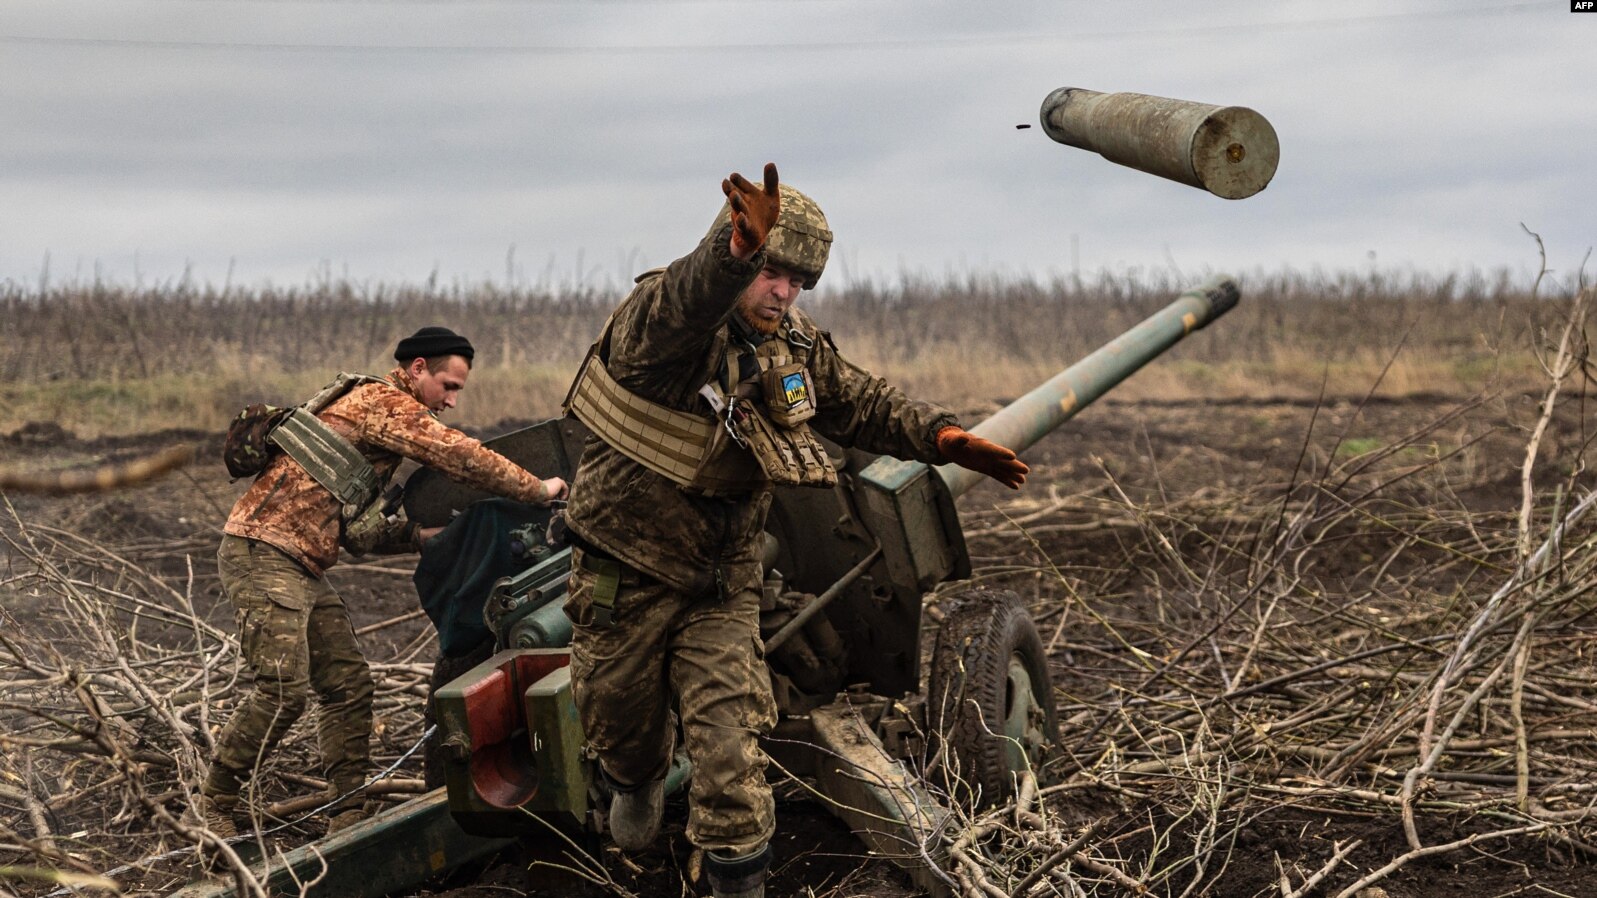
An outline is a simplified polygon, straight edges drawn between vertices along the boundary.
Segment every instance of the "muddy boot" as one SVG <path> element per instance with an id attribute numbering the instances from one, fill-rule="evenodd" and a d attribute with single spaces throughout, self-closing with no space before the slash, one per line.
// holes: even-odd
<path id="1" fill-rule="evenodd" d="M 329 822 L 326 834 L 331 835 L 349 828 L 371 816 L 363 806 L 345 808 L 334 813 Z"/>
<path id="2" fill-rule="evenodd" d="M 613 792 L 609 815 L 609 829 L 616 844 L 625 851 L 632 852 L 644 849 L 653 843 L 658 835 L 663 814 L 665 784 L 663 779 L 637 786 L 622 786 L 610 781 Z"/>
<path id="3" fill-rule="evenodd" d="M 240 805 L 238 796 L 234 795 L 211 796 L 202 793 L 198 798 L 197 807 L 198 823 L 221 839 L 230 839 L 236 837 L 239 833 L 234 816 Z"/>
<path id="4" fill-rule="evenodd" d="M 325 834 L 330 835 L 349 828 L 373 815 L 377 809 L 376 802 L 363 800 L 364 781 L 330 785 L 329 798 L 338 798 L 337 802 L 326 811 L 330 820 Z"/>
<path id="5" fill-rule="evenodd" d="M 763 898 L 766 875 L 771 861 L 771 853 L 768 843 L 740 856 L 717 851 L 706 851 L 705 856 L 705 869 L 714 898 Z"/>
<path id="6" fill-rule="evenodd" d="M 240 833 L 234 816 L 242 805 L 238 795 L 210 795 L 201 793 L 190 811 L 185 814 L 185 823 L 208 831 L 216 838 L 223 841 L 235 839 Z M 208 839 L 200 843 L 198 849 L 199 868 L 207 874 L 223 872 L 224 866 L 222 850 Z"/>
<path id="7" fill-rule="evenodd" d="M 329 820 L 325 835 L 331 835 L 355 825 L 373 814 L 377 809 L 374 802 L 367 800 L 365 796 L 366 784 L 364 778 L 335 779 L 329 783 L 326 798 L 332 805 L 325 810 Z"/>

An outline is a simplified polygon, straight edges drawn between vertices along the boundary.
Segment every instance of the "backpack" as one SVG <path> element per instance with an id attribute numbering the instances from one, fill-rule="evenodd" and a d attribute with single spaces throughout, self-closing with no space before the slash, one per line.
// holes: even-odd
<path id="1" fill-rule="evenodd" d="M 224 438 L 222 454 L 223 461 L 233 479 L 258 476 L 278 452 L 287 451 L 320 483 L 339 497 L 341 503 L 349 504 L 371 488 L 366 482 L 375 480 L 375 473 L 350 443 L 314 416 L 356 387 L 364 384 L 385 382 L 381 377 L 343 372 L 303 404 L 286 408 L 257 403 L 247 406 L 234 417 Z"/>
<path id="2" fill-rule="evenodd" d="M 247 406 L 236 415 L 228 427 L 223 443 L 222 458 L 231 478 L 236 479 L 260 475 L 278 448 L 270 442 L 271 434 L 292 409 L 257 403 Z"/>

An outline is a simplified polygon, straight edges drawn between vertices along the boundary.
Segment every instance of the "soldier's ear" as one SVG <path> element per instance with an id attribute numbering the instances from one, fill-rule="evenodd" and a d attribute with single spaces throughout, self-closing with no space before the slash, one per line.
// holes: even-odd
<path id="1" fill-rule="evenodd" d="M 427 366 L 424 358 L 418 357 L 411 360 L 407 367 L 408 371 L 412 378 L 420 378 Z"/>

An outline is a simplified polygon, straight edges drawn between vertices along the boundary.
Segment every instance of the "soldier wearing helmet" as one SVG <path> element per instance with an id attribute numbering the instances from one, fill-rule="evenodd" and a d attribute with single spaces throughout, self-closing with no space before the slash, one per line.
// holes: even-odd
<path id="1" fill-rule="evenodd" d="M 566 409 L 592 430 L 574 480 L 567 519 L 575 550 L 566 612 L 575 624 L 571 659 L 573 694 L 587 738 L 612 793 L 610 833 L 623 850 L 643 849 L 657 837 L 677 730 L 693 769 L 686 837 L 706 853 L 705 868 L 716 896 L 761 896 L 776 820 L 760 738 L 777 720 L 759 632 L 760 546 L 773 484 L 831 488 L 837 475 L 817 433 L 843 446 L 934 464 L 956 462 L 1018 489 L 1028 469 L 1009 450 L 966 433 L 948 411 L 914 399 L 842 358 L 829 336 L 793 304 L 801 290 L 813 288 L 825 270 L 833 233 L 813 200 L 778 180 L 775 165 L 767 165 L 760 186 L 735 173 L 721 184 L 727 201 L 697 249 L 666 267 L 643 274 L 607 323 L 567 396 Z"/>

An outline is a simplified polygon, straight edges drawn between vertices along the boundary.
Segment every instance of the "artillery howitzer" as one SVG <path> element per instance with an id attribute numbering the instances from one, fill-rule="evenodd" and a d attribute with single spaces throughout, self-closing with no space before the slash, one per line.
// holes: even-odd
<path id="1" fill-rule="evenodd" d="M 920 650 L 923 595 L 941 583 L 968 578 L 971 566 L 953 500 L 983 478 L 974 472 L 849 452 L 841 453 L 839 485 L 833 490 L 778 489 L 767 522 L 762 634 L 781 718 L 764 747 L 781 769 L 811 779 L 826 802 L 875 852 L 900 864 L 919 886 L 939 895 L 948 887 L 932 868 L 948 800 L 981 805 L 1008 797 L 1017 771 L 1040 766 L 1056 736 L 1056 713 L 1042 643 L 1024 605 L 1011 591 L 955 586 L 949 591 L 923 691 Z M 502 540 L 521 542 L 526 568 L 496 582 L 479 600 L 497 651 L 438 690 L 431 701 L 440 728 L 430 749 L 441 762 L 446 786 L 286 856 L 286 866 L 315 871 L 324 857 L 330 868 L 312 894 L 376 896 L 420 881 L 519 839 L 536 853 L 558 854 L 577 847 L 595 854 L 608 798 L 584 747 L 568 677 L 571 625 L 561 610 L 569 574 L 569 548 L 524 543 L 549 522 L 545 510 Z M 1235 282 L 1217 276 L 971 429 L 1021 452 L 1169 347 L 1230 309 L 1240 297 Z M 587 432 L 575 420 L 555 419 L 499 437 L 488 444 L 532 470 L 571 476 Z M 423 470 L 407 484 L 406 511 L 423 525 L 440 524 L 482 496 Z M 668 778 L 668 789 L 680 789 L 692 773 L 681 756 Z M 188 894 L 214 894 L 227 888 L 215 885 Z"/>

